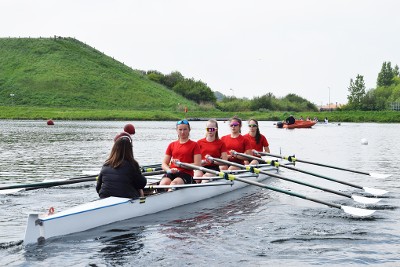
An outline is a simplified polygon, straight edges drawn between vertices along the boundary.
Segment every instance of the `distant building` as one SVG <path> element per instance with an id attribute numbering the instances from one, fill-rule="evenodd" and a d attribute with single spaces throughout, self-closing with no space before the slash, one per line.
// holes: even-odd
<path id="1" fill-rule="evenodd" d="M 331 103 L 330 104 L 324 105 L 319 107 L 319 111 L 334 111 L 342 107 L 344 105 L 336 103 L 335 104 Z"/>

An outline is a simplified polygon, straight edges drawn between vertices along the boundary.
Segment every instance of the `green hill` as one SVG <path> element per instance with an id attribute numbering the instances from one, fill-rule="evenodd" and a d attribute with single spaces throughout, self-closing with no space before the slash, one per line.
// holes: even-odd
<path id="1" fill-rule="evenodd" d="M 106 109 L 141 110 L 157 110 L 176 111 L 186 106 L 193 110 L 198 110 L 199 106 L 193 102 L 186 99 L 163 86 L 150 80 L 142 72 L 133 70 L 122 63 L 75 39 L 59 37 L 55 38 L 0 38 L 0 105 L 7 106 L 25 106 L 40 107 Z"/>

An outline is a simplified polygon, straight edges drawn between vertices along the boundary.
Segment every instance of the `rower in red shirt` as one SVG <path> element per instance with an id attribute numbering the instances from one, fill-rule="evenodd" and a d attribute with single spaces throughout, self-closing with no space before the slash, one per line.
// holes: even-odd
<path id="1" fill-rule="evenodd" d="M 253 157 L 254 156 L 260 157 L 259 155 L 253 152 L 253 151 L 270 153 L 269 144 L 265 136 L 261 134 L 259 128 L 258 121 L 254 119 L 250 119 L 248 122 L 249 130 L 248 134 L 244 135 L 249 141 L 251 145 Z M 252 160 L 249 165 L 256 165 L 260 163 L 256 160 Z"/>
<path id="2" fill-rule="evenodd" d="M 237 152 L 252 155 L 251 146 L 249 140 L 242 135 L 241 134 L 242 121 L 236 116 L 232 118 L 231 117 L 229 125 L 231 130 L 231 133 L 222 137 L 221 139 L 225 144 L 228 151 L 228 160 L 234 162 L 244 165 L 248 165 L 249 163 L 248 159 L 240 156 L 234 156 L 232 152 Z M 231 170 L 238 169 L 240 168 L 231 165 L 228 169 Z"/>
<path id="3" fill-rule="evenodd" d="M 185 163 L 193 164 L 199 166 L 201 165 L 201 154 L 200 149 L 197 143 L 189 139 L 190 130 L 190 126 L 188 120 L 182 120 L 177 122 L 176 126 L 176 130 L 178 134 L 178 140 L 170 143 L 166 151 L 165 156 L 162 163 L 162 169 L 167 172 L 160 182 L 160 185 L 164 185 L 189 184 L 193 182 L 193 170 L 185 169 L 174 164 L 178 161 Z"/>
<path id="4" fill-rule="evenodd" d="M 197 141 L 200 148 L 202 159 L 202 166 L 209 169 L 220 171 L 219 162 L 214 162 L 212 163 L 207 160 L 207 156 L 210 156 L 214 158 L 220 158 L 227 161 L 227 150 L 225 145 L 223 141 L 219 139 L 218 132 L 218 125 L 217 120 L 211 119 L 206 122 L 206 137 Z M 213 176 L 213 174 L 208 173 L 204 173 L 197 169 L 194 173 L 194 178 L 207 177 Z M 202 180 L 198 179 L 197 182 L 206 182 L 209 180 L 204 179 Z M 225 169 L 227 168 L 225 165 Z"/>

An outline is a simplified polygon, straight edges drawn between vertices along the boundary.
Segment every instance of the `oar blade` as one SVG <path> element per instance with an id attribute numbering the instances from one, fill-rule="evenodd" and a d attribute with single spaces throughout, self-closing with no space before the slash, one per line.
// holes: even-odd
<path id="1" fill-rule="evenodd" d="M 391 176 L 391 174 L 387 174 L 373 173 L 369 173 L 370 176 L 374 178 L 385 179 Z"/>
<path id="2" fill-rule="evenodd" d="M 25 188 L 14 188 L 16 189 L 12 189 L 0 190 L 0 195 L 3 194 L 11 194 L 19 192 L 23 190 L 25 190 Z"/>
<path id="3" fill-rule="evenodd" d="M 359 203 L 366 204 L 374 204 L 380 201 L 382 199 L 376 198 L 370 198 L 356 195 L 352 195 L 352 199 L 357 202 Z"/>
<path id="4" fill-rule="evenodd" d="M 380 189 L 371 188 L 367 187 L 363 187 L 363 190 L 366 192 L 376 196 L 384 195 L 384 194 L 388 193 L 388 191 Z"/>
<path id="5" fill-rule="evenodd" d="M 372 210 L 359 208 L 346 206 L 341 206 L 341 209 L 346 213 L 355 216 L 360 217 L 364 217 L 372 215 L 376 210 Z"/>

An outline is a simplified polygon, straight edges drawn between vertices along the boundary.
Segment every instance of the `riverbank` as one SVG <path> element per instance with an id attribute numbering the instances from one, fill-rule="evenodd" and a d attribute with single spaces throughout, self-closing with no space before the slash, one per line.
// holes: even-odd
<path id="1" fill-rule="evenodd" d="M 229 118 L 236 114 L 244 120 L 252 118 L 262 121 L 282 121 L 292 113 L 297 119 L 302 115 L 304 119 L 308 116 L 312 118 L 317 117 L 321 122 L 326 116 L 330 122 L 371 122 L 394 123 L 400 123 L 400 112 L 394 111 L 345 111 L 323 112 L 306 112 L 296 113 L 282 111 L 282 112 L 277 111 L 271 112 L 266 111 L 254 112 L 240 112 L 236 113 L 216 111 L 192 111 L 185 112 L 158 110 L 124 110 L 65 108 L 51 108 L 20 106 L 0 106 L 0 119 L 17 119 L 40 120 L 46 120 L 50 119 L 57 120 L 135 120 L 139 121 L 148 120 L 178 120 L 184 118 L 189 118 L 193 120 L 203 120 L 209 118 Z"/>

